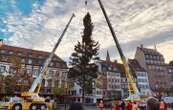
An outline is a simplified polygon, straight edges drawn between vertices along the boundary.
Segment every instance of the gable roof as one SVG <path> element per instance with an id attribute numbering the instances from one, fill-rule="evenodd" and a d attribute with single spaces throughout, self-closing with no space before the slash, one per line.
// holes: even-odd
<path id="1" fill-rule="evenodd" d="M 135 59 L 128 59 L 128 61 L 130 65 L 131 68 L 135 71 L 144 71 L 145 73 L 146 70 L 140 66 L 139 62 Z"/>

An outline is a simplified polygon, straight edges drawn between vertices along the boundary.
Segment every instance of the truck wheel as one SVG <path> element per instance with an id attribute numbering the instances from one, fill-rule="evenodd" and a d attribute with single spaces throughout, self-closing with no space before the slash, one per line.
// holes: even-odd
<path id="1" fill-rule="evenodd" d="M 41 110 L 46 110 L 47 108 L 48 107 L 44 104 L 43 104 L 41 105 L 40 106 Z"/>
<path id="2" fill-rule="evenodd" d="M 30 110 L 37 110 L 38 108 L 38 106 L 34 104 L 35 105 L 31 105 L 30 108 Z"/>
<path id="3" fill-rule="evenodd" d="M 12 110 L 22 110 L 22 108 L 21 104 L 15 104 L 12 108 Z"/>

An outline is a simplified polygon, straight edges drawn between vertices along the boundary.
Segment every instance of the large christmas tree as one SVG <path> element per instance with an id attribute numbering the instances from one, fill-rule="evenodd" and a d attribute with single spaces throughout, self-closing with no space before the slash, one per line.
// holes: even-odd
<path id="1" fill-rule="evenodd" d="M 78 40 L 77 46 L 76 44 L 74 50 L 75 50 L 74 54 L 73 52 L 70 58 L 70 63 L 72 67 L 69 71 L 69 78 L 71 78 L 75 80 L 82 88 L 83 92 L 83 98 L 86 92 L 86 94 L 88 94 L 92 93 L 92 83 L 94 78 L 97 78 L 97 66 L 92 62 L 97 59 L 98 59 L 97 55 L 98 55 L 99 46 L 98 42 L 94 41 L 92 38 L 93 24 L 91 20 L 91 17 L 89 13 L 87 13 L 84 18 L 83 21 L 84 29 L 82 37 L 82 41 L 80 43 Z"/>

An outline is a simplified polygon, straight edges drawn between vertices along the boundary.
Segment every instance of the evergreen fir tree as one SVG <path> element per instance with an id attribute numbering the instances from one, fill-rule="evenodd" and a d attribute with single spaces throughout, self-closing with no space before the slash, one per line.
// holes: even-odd
<path id="1" fill-rule="evenodd" d="M 100 59 L 97 57 L 99 48 L 99 43 L 93 40 L 92 37 L 93 25 L 91 19 L 91 17 L 89 13 L 87 13 L 84 18 L 83 21 L 84 28 L 82 37 L 82 41 L 77 43 L 74 48 L 75 52 L 73 53 L 72 54 L 70 58 L 70 63 L 72 67 L 71 67 L 69 71 L 69 75 L 68 76 L 76 81 L 82 87 L 83 91 L 83 96 L 86 94 L 84 93 L 88 94 L 92 93 L 92 82 L 94 78 L 97 78 L 97 66 L 92 62 L 95 60 Z"/>

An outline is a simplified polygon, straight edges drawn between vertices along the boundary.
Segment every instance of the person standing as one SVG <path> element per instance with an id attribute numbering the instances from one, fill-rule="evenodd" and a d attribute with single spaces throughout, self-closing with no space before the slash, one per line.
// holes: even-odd
<path id="1" fill-rule="evenodd" d="M 136 102 L 134 102 L 133 105 L 132 110 L 138 110 L 138 106 Z"/>
<path id="2" fill-rule="evenodd" d="M 160 102 L 160 108 L 159 106 L 160 110 L 166 110 L 166 105 L 163 100 Z"/>
<path id="3" fill-rule="evenodd" d="M 152 97 L 148 98 L 148 99 L 146 103 L 147 105 L 146 110 L 159 110 L 159 102 L 156 98 Z"/>
<path id="4" fill-rule="evenodd" d="M 121 105 L 119 101 L 117 101 L 116 106 L 116 110 L 121 110 Z"/>
<path id="5" fill-rule="evenodd" d="M 117 105 L 115 100 L 112 101 L 111 110 L 116 110 Z"/>
<path id="6" fill-rule="evenodd" d="M 124 110 L 125 110 L 125 104 L 124 100 L 122 100 L 121 105 L 121 109 Z"/>
<path id="7" fill-rule="evenodd" d="M 127 105 L 127 110 L 132 110 L 133 106 L 133 104 L 130 100 Z"/>
<path id="8" fill-rule="evenodd" d="M 103 110 L 104 106 L 103 100 L 100 100 L 99 106 L 100 110 Z"/>

